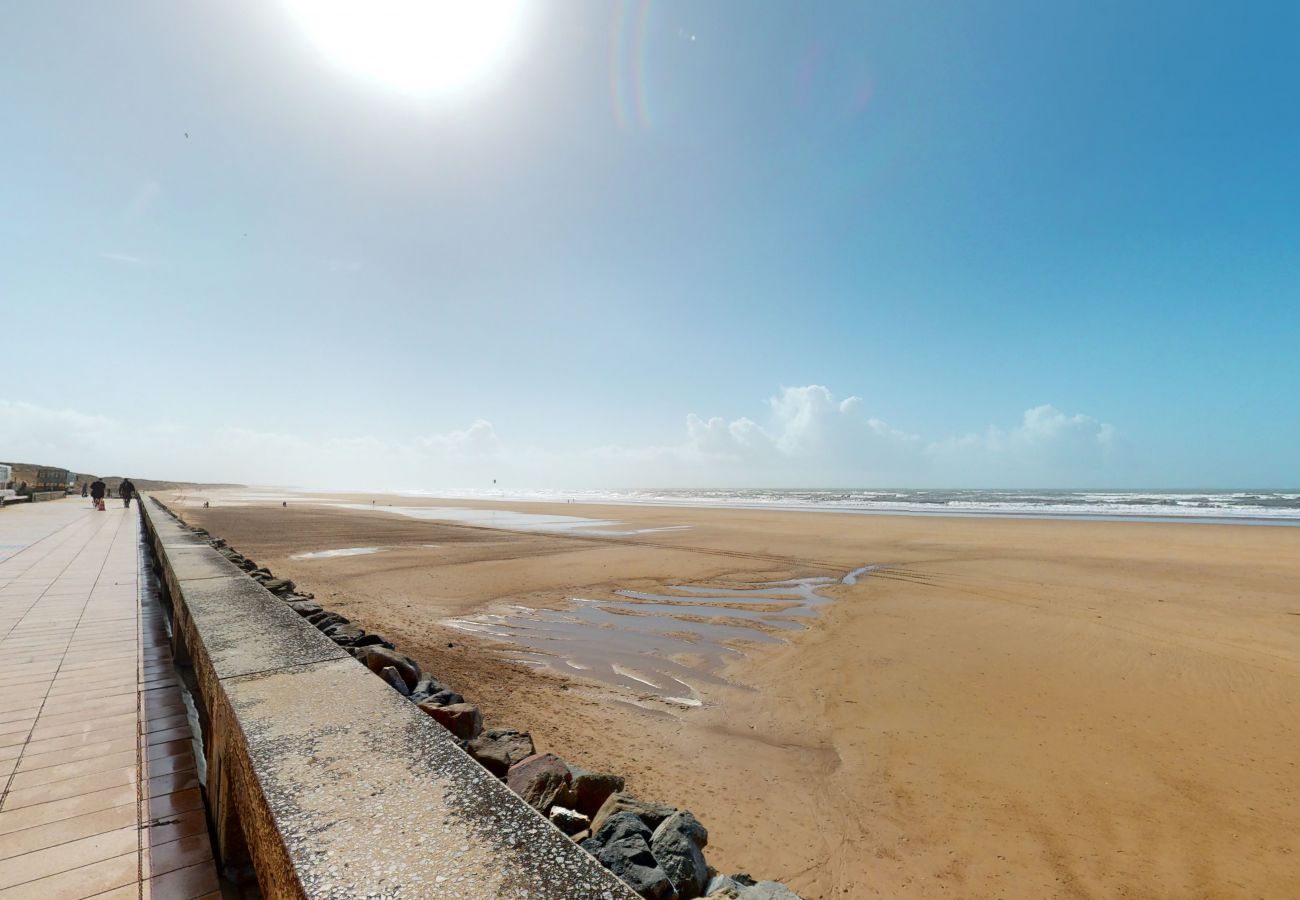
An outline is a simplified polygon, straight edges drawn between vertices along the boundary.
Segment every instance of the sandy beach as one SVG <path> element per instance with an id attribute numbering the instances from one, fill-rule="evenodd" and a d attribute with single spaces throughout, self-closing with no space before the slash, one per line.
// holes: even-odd
<path id="1" fill-rule="evenodd" d="M 1300 527 L 853 515 L 829 512 L 439 501 L 367 496 L 251 502 L 212 492 L 158 497 L 368 630 L 380 632 L 483 709 L 488 724 L 530 729 L 539 749 L 627 776 L 631 792 L 691 809 L 709 827 L 711 863 L 784 881 L 809 898 L 854 897 L 1296 897 L 1300 886 Z M 617 666 L 598 679 L 546 652 L 546 623 L 567 623 L 576 603 L 602 603 L 611 653 L 652 625 L 623 591 L 689 604 L 678 584 L 730 598 L 742 586 L 816 578 L 816 608 L 801 608 L 777 587 L 767 587 L 772 611 L 681 609 L 679 633 L 654 633 L 667 649 L 659 674 Z M 547 516 L 584 516 L 612 525 L 540 531 L 506 530 L 512 511 Z M 435 521 L 393 511 L 418 506 L 485 510 L 473 521 Z M 700 705 L 666 699 L 665 677 L 687 685 Z M 573 645 L 598 655 L 589 627 Z M 541 623 L 533 645 L 519 644 L 531 620 Z M 847 574 L 872 564 L 881 567 L 844 583 Z"/>

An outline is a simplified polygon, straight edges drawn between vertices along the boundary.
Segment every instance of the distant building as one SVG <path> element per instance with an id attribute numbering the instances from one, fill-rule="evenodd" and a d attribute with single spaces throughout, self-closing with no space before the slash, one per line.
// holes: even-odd
<path id="1" fill-rule="evenodd" d="M 68 470 L 62 469 L 42 468 L 37 470 L 35 482 L 31 487 L 32 492 L 66 492 L 72 483 L 70 479 L 75 477 Z"/>

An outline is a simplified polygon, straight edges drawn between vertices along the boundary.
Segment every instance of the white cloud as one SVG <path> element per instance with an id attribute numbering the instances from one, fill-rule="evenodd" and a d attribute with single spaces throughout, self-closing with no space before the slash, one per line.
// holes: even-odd
<path id="1" fill-rule="evenodd" d="M 419 444 L 426 449 L 443 454 L 469 458 L 480 457 L 485 458 L 498 457 L 503 454 L 504 448 L 491 423 L 478 418 L 467 429 L 453 431 L 446 434 L 436 434 L 420 439 Z"/>
<path id="2" fill-rule="evenodd" d="M 0 446 L 12 460 L 80 467 L 102 474 L 329 488 L 407 489 L 487 486 L 495 478 L 516 487 L 680 487 L 1067 486 L 1101 483 L 1115 455 L 1116 433 L 1112 426 L 1082 414 L 1067 414 L 1048 404 L 1031 408 L 1009 429 L 991 425 L 982 433 L 928 440 L 868 415 L 866 402 L 856 395 L 839 400 L 823 385 L 784 388 L 768 401 L 765 416 L 728 418 L 688 414 L 680 442 L 636 447 L 613 445 L 545 452 L 503 440 L 492 423 L 479 418 L 465 428 L 401 440 L 362 435 L 319 438 L 235 427 L 194 428 L 163 422 L 133 428 L 111 418 L 0 400 Z"/>
<path id="3" fill-rule="evenodd" d="M 444 485 L 467 486 L 481 483 L 503 450 L 491 423 L 478 419 L 467 428 L 406 441 L 386 440 L 371 436 L 314 438 L 236 426 L 197 429 L 164 421 L 137 427 L 110 417 L 46 408 L 28 403 L 0 400 L 0 451 L 7 461 L 51 464 L 95 474 L 123 474 L 149 478 L 335 488 L 380 489 Z"/>
<path id="4" fill-rule="evenodd" d="M 1049 485 L 1063 473 L 1068 473 L 1073 484 L 1104 476 L 1104 465 L 1116 450 L 1117 434 L 1113 426 L 1083 414 L 1065 414 L 1048 403 L 1025 411 L 1020 424 L 1006 430 L 991 425 L 981 434 L 970 434 L 931 443 L 925 450 L 937 470 L 948 473 L 960 483 L 975 481 L 990 485 L 1017 484 Z"/>

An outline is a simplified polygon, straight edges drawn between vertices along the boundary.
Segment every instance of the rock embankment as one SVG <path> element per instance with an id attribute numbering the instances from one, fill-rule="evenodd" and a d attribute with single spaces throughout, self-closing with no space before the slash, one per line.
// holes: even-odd
<path id="1" fill-rule="evenodd" d="M 708 843 L 708 831 L 690 811 L 642 800 L 624 792 L 624 779 L 618 775 L 588 771 L 549 753 L 538 753 L 528 732 L 507 728 L 484 730 L 482 712 L 380 635 L 370 633 L 316 603 L 312 593 L 299 590 L 293 581 L 279 577 L 202 529 L 189 527 L 229 560 L 446 729 L 462 749 L 628 885 L 647 900 L 695 900 L 700 897 L 727 900 L 800 900 L 794 892 L 776 881 L 756 881 L 745 874 L 723 875 L 708 865 L 703 853 Z"/>

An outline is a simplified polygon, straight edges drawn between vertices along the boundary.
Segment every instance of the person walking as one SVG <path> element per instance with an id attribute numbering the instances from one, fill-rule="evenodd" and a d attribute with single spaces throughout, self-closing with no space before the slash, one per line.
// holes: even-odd
<path id="1" fill-rule="evenodd" d="M 96 509 L 101 511 L 105 510 L 104 498 L 107 492 L 107 486 L 101 479 L 97 478 L 91 485 L 90 490 L 92 500 Z"/>
<path id="2" fill-rule="evenodd" d="M 82 498 L 86 498 L 88 495 L 88 483 L 82 481 L 81 486 L 81 494 Z"/>
<path id="3" fill-rule="evenodd" d="M 124 502 L 124 507 L 129 508 L 132 497 L 135 495 L 135 487 L 129 479 L 123 479 L 119 487 L 119 494 Z"/>

